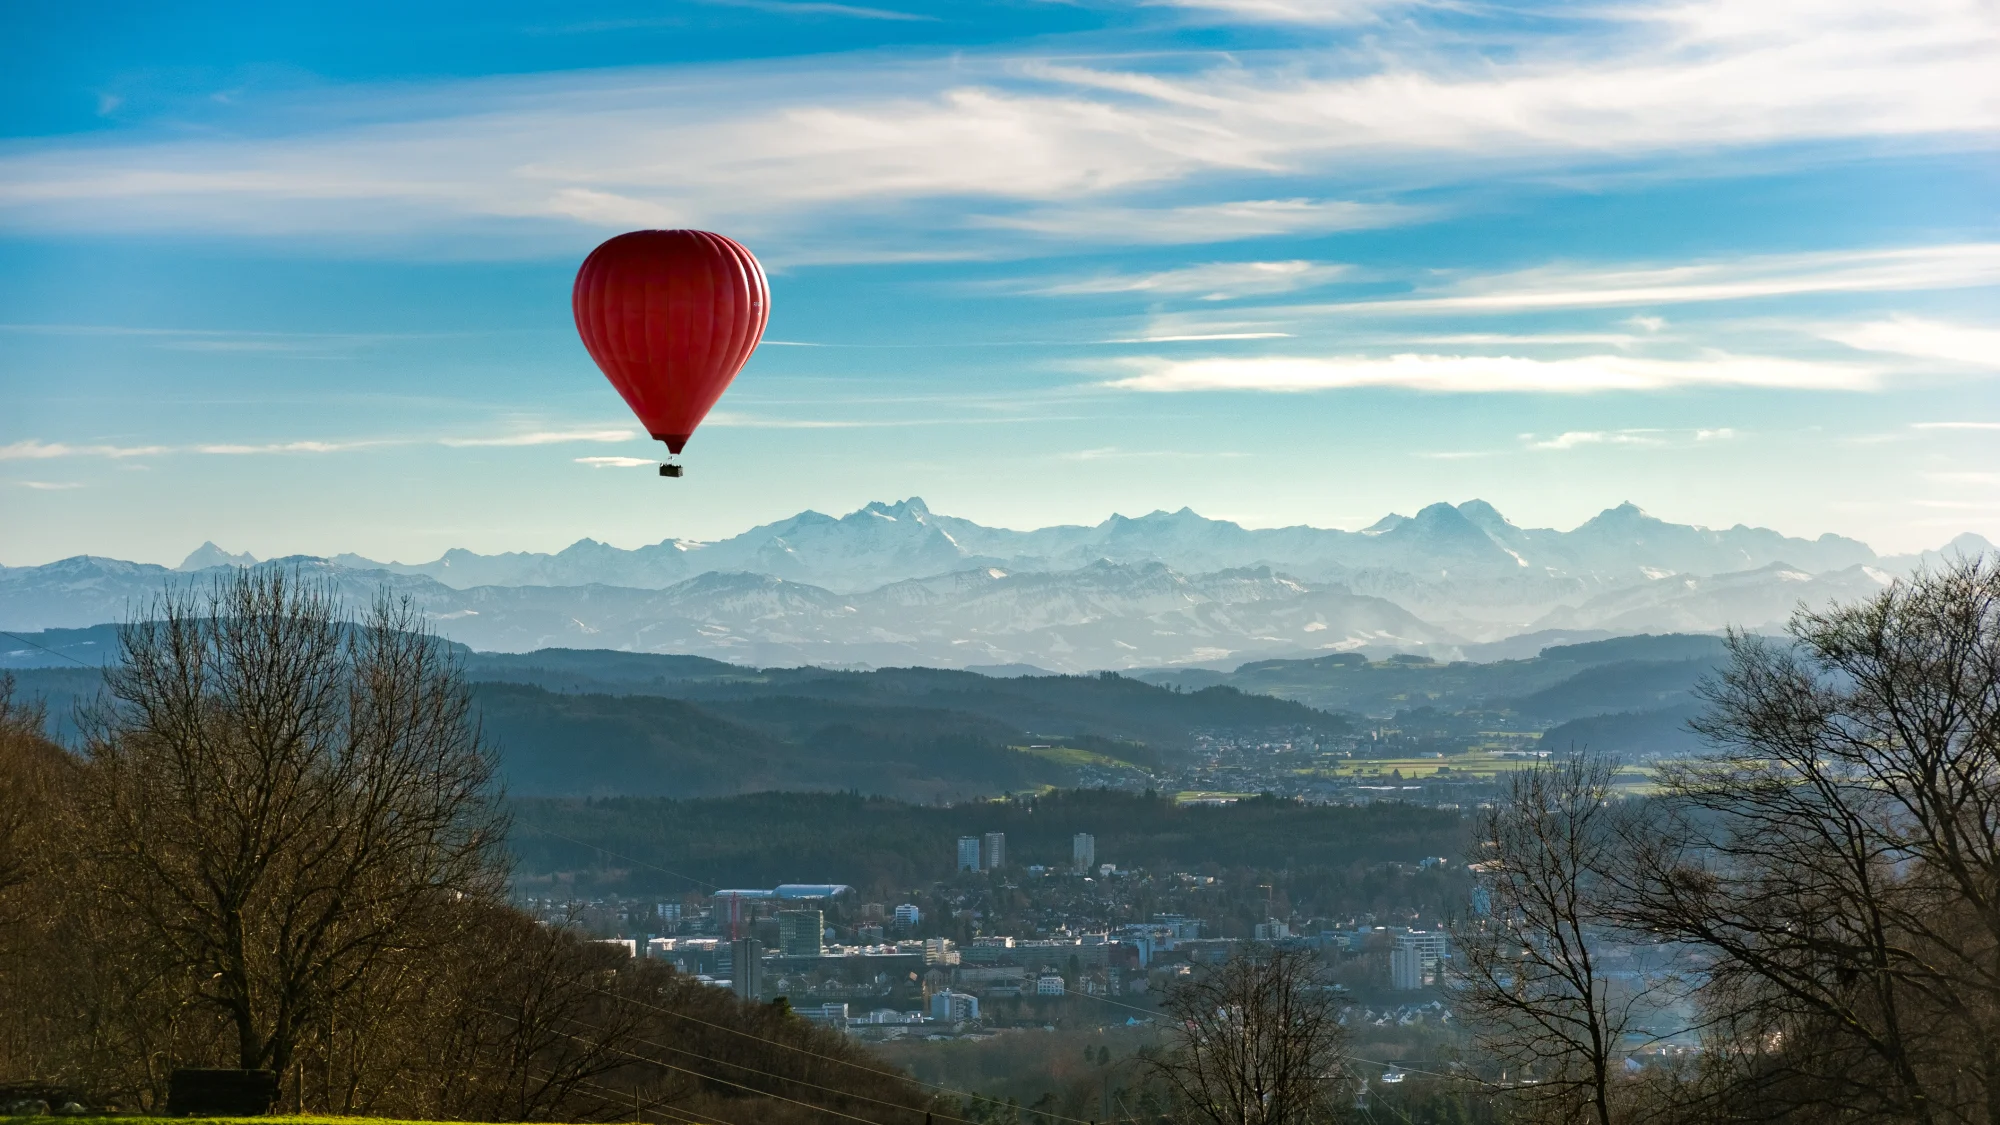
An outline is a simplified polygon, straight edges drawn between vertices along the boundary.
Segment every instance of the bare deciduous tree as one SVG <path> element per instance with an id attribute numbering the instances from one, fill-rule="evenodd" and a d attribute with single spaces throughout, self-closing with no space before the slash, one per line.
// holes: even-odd
<path id="1" fill-rule="evenodd" d="M 0 924 L 13 920 L 15 907 L 8 894 L 29 879 L 35 860 L 36 830 L 48 797 L 48 787 L 62 760 L 61 751 L 45 736 L 45 709 L 39 702 L 16 699 L 14 676 L 0 672 L 0 904 Z"/>
<path id="2" fill-rule="evenodd" d="M 154 940 L 197 971 L 198 999 L 224 1015 L 234 1031 L 239 1066 L 286 1072 L 303 1037 L 386 956 L 424 941 L 436 912 L 499 890 L 501 822 L 491 795 L 492 762 L 480 742 L 457 665 L 409 604 L 380 599 L 360 626 L 348 626 L 330 589 L 276 569 L 240 572 L 203 595 L 170 592 L 149 617 L 122 631 L 122 662 L 106 676 L 112 700 L 92 724 L 82 808 L 99 866 Z"/>
<path id="3" fill-rule="evenodd" d="M 2000 1122 L 2000 566 L 1963 560 L 1893 585 L 1866 602 L 1793 617 L 1790 645 L 1732 635 L 1730 667 L 1707 691 L 1711 709 L 1696 725 L 1727 755 L 1683 764 L 1663 774 L 1678 817 L 1641 852 L 1633 919 L 1709 950 L 1714 959 L 1705 993 L 1723 1032 L 1712 1055 L 1732 1070 L 1716 1104 L 1768 1116 L 1803 1114 L 1826 1119 Z"/>
<path id="4" fill-rule="evenodd" d="M 1454 1000 L 1487 1055 L 1533 1075 L 1534 1084 L 1519 1087 L 1522 1097 L 1543 1116 L 1609 1125 L 1618 1117 L 1614 1083 L 1622 1074 L 1623 1045 L 1639 993 L 1628 987 L 1614 988 L 1600 961 L 1601 944 L 1615 939 L 1608 922 L 1619 836 L 1612 785 L 1617 763 L 1588 753 L 1574 753 L 1509 775 L 1504 795 L 1477 820 L 1472 857 L 1487 901 L 1487 911 L 1452 927 L 1462 966 L 1453 979 Z"/>
<path id="5" fill-rule="evenodd" d="M 1317 959 L 1308 951 L 1277 949 L 1244 954 L 1170 991 L 1161 1007 L 1173 1023 L 1171 1049 L 1151 1063 L 1155 1073 L 1171 1091 L 1178 1117 L 1195 1125 L 1312 1125 L 1336 1118 L 1343 1093 L 1345 1034 Z"/>

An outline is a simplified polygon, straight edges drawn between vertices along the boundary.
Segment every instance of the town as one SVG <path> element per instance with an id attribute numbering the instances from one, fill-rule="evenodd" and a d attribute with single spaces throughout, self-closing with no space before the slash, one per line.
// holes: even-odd
<path id="1" fill-rule="evenodd" d="M 1436 1020 L 1450 1015 L 1432 994 L 1450 950 L 1439 918 L 1424 925 L 1379 923 L 1369 914 L 1335 919 L 1268 916 L 1245 936 L 1223 936 L 1200 908 L 1217 900 L 1219 876 L 1183 872 L 1154 874 L 1100 857 L 1093 834 L 1077 833 L 1068 865 L 1011 865 L 1002 831 L 957 839 L 953 875 L 900 903 L 862 902 L 852 887 L 839 884 L 783 884 L 767 889 L 719 889 L 672 898 L 607 896 L 583 902 L 528 897 L 520 904 L 547 923 L 578 927 L 634 957 L 662 961 L 697 980 L 759 1002 L 784 997 L 791 1011 L 863 1039 L 975 1037 L 1006 1028 L 1110 1026 L 1152 1022 L 1160 995 L 1204 966 L 1223 964 L 1249 945 L 1313 950 L 1329 963 L 1331 987 L 1341 994 L 1397 1010 L 1404 1025 L 1428 1004 Z M 1437 856 L 1418 859 L 1416 868 L 1441 873 L 1454 862 Z"/>

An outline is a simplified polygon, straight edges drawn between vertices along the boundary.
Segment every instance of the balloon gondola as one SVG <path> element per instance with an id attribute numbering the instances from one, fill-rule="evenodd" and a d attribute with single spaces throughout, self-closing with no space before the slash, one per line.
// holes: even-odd
<path id="1" fill-rule="evenodd" d="M 750 251 L 730 238 L 707 232 L 687 230 L 643 230 L 619 235 L 598 246 L 580 266 L 572 291 L 573 315 L 585 348 L 652 437 L 667 444 L 670 456 L 676 456 L 753 353 L 769 318 L 769 290 L 764 271 Z M 658 468 L 662 477 L 682 477 L 682 466 L 669 462 Z"/>

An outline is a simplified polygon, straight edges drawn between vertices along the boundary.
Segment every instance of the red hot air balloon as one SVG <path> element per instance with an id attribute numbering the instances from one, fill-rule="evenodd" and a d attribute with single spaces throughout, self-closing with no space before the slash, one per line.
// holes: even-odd
<path id="1" fill-rule="evenodd" d="M 618 235 L 597 247 L 582 264 L 573 287 L 573 311 L 579 335 L 590 355 L 650 433 L 676 455 L 749 358 L 760 339 L 768 319 L 769 289 L 762 267 L 745 247 L 724 236 L 693 230 L 645 230 Z M 679 466 L 663 465 L 661 475 L 680 476 Z"/>

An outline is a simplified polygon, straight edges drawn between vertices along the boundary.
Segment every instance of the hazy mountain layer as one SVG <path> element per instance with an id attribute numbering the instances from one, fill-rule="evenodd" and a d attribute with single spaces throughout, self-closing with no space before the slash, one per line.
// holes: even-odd
<path id="1" fill-rule="evenodd" d="M 1022 663 L 1063 671 L 1233 660 L 1237 654 L 1365 649 L 1395 651 L 1457 645 L 1458 639 L 1383 599 L 1353 595 L 1342 588 L 1307 584 L 1259 568 L 1188 577 L 1157 562 L 1133 565 L 1100 562 L 1073 572 L 1013 574 L 987 568 L 895 584 L 847 595 L 766 575 L 710 573 L 659 591 L 618 587 L 483 586 L 459 591 L 425 577 L 354 569 L 315 559 L 287 559 L 261 565 L 287 565 L 332 579 L 350 602 L 361 604 L 383 587 L 416 600 L 444 635 L 479 650 L 507 652 L 566 646 L 702 655 L 750 665 L 920 665 L 952 667 Z M 138 614 L 167 582 L 204 582 L 226 570 L 178 574 L 153 566 L 79 557 L 42 567 L 0 569 L 0 627 L 16 630 L 79 627 Z"/>
<path id="2" fill-rule="evenodd" d="M 1610 509 L 1571 531 L 1517 528 L 1485 501 L 1430 505 L 1411 517 L 1393 514 L 1358 533 L 1302 526 L 1255 530 L 1183 510 L 1129 518 L 1117 514 L 1094 526 L 1058 526 L 1027 531 L 993 528 L 931 512 L 920 498 L 893 504 L 874 503 L 840 518 L 809 511 L 712 543 L 672 539 L 630 551 L 585 539 L 559 552 L 486 555 L 455 549 L 429 563 L 407 564 L 340 555 L 330 560 L 344 566 L 426 576 L 460 590 L 483 585 L 603 585 L 664 589 L 706 572 L 743 572 L 770 575 L 846 593 L 985 565 L 1012 571 L 1068 571 L 1102 560 L 1127 563 L 1158 561 L 1189 575 L 1259 565 L 1314 581 L 1348 581 L 1356 572 L 1373 569 L 1450 579 L 1550 579 L 1634 581 L 1669 573 L 1713 574 L 1753 569 L 1781 561 L 1813 572 L 1878 561 L 1864 543 L 1830 534 L 1808 541 L 1745 525 L 1719 530 L 1662 522 L 1629 503 Z M 183 565 L 188 569 L 241 560 L 207 543 Z"/>
<path id="3" fill-rule="evenodd" d="M 1547 642 L 1640 632 L 1776 628 L 1800 605 L 1865 597 L 1922 558 L 1879 558 L 1864 544 L 1828 534 L 1810 541 L 1741 526 L 1722 531 L 1665 523 L 1623 504 L 1568 532 L 1516 528 L 1484 502 L 1430 505 L 1413 517 L 1390 516 L 1361 533 L 1298 527 L 1257 531 L 1183 512 L 1018 533 L 937 515 L 916 500 L 872 505 L 838 519 L 809 512 L 712 544 L 671 541 L 629 552 L 586 540 L 555 555 L 454 553 L 416 567 L 357 558 L 277 560 L 329 576 L 357 603 L 386 587 L 419 603 L 447 636 L 481 650 L 514 652 L 557 646 L 700 655 L 746 664 L 1026 666 L 1057 671 L 1194 665 L 1229 668 L 1248 659 L 1346 652 L 1422 652 L 1444 659 L 1533 653 L 1503 639 L 1531 634 Z M 0 568 L 0 629 L 83 627 L 138 615 L 168 582 L 202 582 L 248 560 L 206 543 L 178 570 L 81 555 L 39 567 Z M 1949 545 L 1960 554 L 1992 549 L 1970 534 Z"/>

